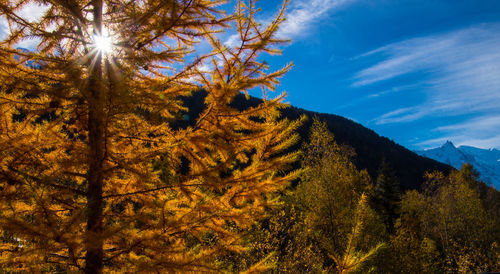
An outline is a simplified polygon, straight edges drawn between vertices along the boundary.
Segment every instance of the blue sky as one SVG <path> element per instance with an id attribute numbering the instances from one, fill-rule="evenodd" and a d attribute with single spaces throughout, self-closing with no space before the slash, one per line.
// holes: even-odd
<path id="1" fill-rule="evenodd" d="M 288 62 L 294 62 L 294 69 L 284 77 L 278 90 L 288 92 L 287 102 L 299 107 L 315 111 L 336 114 L 349 118 L 411 149 L 420 149 L 438 146 L 450 139 L 457 145 L 470 145 L 483 148 L 500 147 L 500 1 L 492 0 L 396 0 L 291 0 L 287 13 L 287 20 L 280 31 L 279 36 L 292 39 L 292 43 L 284 47 L 282 56 L 265 57 L 273 69 L 280 68 Z M 266 22 L 276 13 L 281 4 L 281 0 L 262 0 L 257 4 L 262 10 L 259 21 Z M 24 16 L 36 18 L 46 9 L 36 5 L 31 5 L 22 11 Z M 7 28 L 5 20 L 0 17 L 0 35 L 4 35 Z M 19 46 L 30 48 L 37 43 L 32 40 L 25 40 Z M 230 31 L 223 39 L 230 43 L 231 37 Z"/>
<path id="2" fill-rule="evenodd" d="M 290 61 L 294 63 L 294 69 L 283 78 L 280 88 L 288 93 L 287 101 L 293 105 L 310 110 L 336 114 L 352 119 L 411 149 L 420 149 L 438 146 L 450 139 L 457 145 L 470 145 L 485 148 L 495 147 L 500 149 L 500 1 L 477 0 L 471 1 L 453 0 L 449 1 L 405 0 L 398 1 L 368 0 L 292 0 L 287 13 L 288 20 L 280 32 L 280 36 L 293 39 L 293 43 L 285 47 L 282 56 L 266 58 L 275 69 Z M 266 0 L 258 3 L 262 10 L 262 22 L 272 16 L 280 5 L 280 1 Z"/>

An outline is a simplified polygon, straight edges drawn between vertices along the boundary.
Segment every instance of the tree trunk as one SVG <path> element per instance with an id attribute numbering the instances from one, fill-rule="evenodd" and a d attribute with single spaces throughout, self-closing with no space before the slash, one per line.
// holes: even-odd
<path id="1" fill-rule="evenodd" d="M 88 169 L 87 215 L 86 251 L 85 273 L 102 273 L 103 263 L 103 241 L 102 237 L 103 225 L 103 200 L 102 196 L 104 179 L 103 170 L 103 166 L 105 154 L 105 114 L 104 108 L 105 96 L 102 81 L 102 53 L 98 51 L 92 51 L 90 72 L 88 84 L 88 102 L 89 106 L 88 121 L 89 148 Z M 102 0 L 93 0 L 94 30 L 95 34 L 100 34 L 102 30 Z"/>

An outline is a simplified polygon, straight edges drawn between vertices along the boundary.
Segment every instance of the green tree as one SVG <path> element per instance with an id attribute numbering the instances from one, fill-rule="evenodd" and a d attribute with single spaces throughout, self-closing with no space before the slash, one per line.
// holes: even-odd
<path id="1" fill-rule="evenodd" d="M 394 230 L 394 222 L 399 214 L 399 205 L 401 198 L 399 183 L 394 170 L 386 160 L 384 159 L 379 169 L 376 183 L 371 196 L 371 203 L 373 208 L 381 215 L 388 230 L 391 234 Z"/>
<path id="2" fill-rule="evenodd" d="M 267 63 L 259 58 L 262 53 L 279 54 L 277 47 L 285 41 L 276 38 L 276 31 L 285 18 L 283 9 L 265 26 L 256 22 L 254 1 L 237 1 L 235 14 L 226 15 L 220 6 L 226 1 L 189 0 L 132 1 L 112 0 L 53 0 L 14 1 L 0 0 L 0 15 L 8 21 L 9 33 L 0 43 L 0 183 L 0 228 L 7 236 L 2 249 L 0 265 L 13 271 L 84 271 L 88 273 L 107 271 L 181 271 L 214 270 L 211 260 L 223 251 L 241 249 L 240 237 L 230 224 L 242 227 L 250 226 L 269 201 L 264 194 L 281 190 L 297 174 L 286 172 L 288 164 L 296 160 L 297 154 L 282 152 L 298 139 L 293 130 L 299 124 L 279 119 L 282 95 L 241 111 L 230 104 L 236 96 L 251 89 L 273 90 L 291 66 L 269 73 Z M 186 109 L 179 97 L 201 88 L 206 91 L 205 108 L 193 125 L 185 128 L 174 127 L 176 120 Z M 235 24 L 240 43 L 233 47 L 225 46 L 216 35 Z M 36 50 L 29 52 L 15 48 L 16 43 L 33 38 L 37 45 Z M 26 18 L 23 11 L 29 4 L 44 11 L 40 18 Z M 199 41 L 213 48 L 206 54 L 196 51 Z"/>

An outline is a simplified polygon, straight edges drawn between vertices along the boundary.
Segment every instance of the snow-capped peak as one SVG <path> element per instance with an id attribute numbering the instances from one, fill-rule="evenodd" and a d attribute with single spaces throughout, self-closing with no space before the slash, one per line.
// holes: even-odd
<path id="1" fill-rule="evenodd" d="M 480 178 L 487 183 L 491 184 L 500 190 L 500 150 L 494 149 L 484 149 L 468 146 L 461 146 L 457 147 L 450 141 L 446 141 L 441 147 L 419 151 L 416 151 L 417 154 L 445 163 L 459 169 L 465 163 L 469 163 L 473 165 L 476 170 L 480 173 Z"/>
<path id="2" fill-rule="evenodd" d="M 452 148 L 456 148 L 454 144 L 449 140 L 447 140 L 441 147 L 443 148 L 448 147 Z"/>

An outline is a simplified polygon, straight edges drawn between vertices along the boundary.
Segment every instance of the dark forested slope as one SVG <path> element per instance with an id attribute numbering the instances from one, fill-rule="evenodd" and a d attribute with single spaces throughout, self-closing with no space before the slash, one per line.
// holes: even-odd
<path id="1" fill-rule="evenodd" d="M 313 112 L 291 106 L 282 110 L 283 117 L 294 120 L 305 114 L 309 118 L 299 130 L 302 141 L 307 140 L 313 117 L 317 117 L 321 120 L 326 122 L 330 131 L 334 133 L 337 143 L 348 145 L 354 148 L 356 153 L 355 162 L 358 168 L 367 170 L 373 178 L 376 174 L 381 162 L 385 158 L 388 163 L 393 166 L 400 181 L 402 190 L 411 189 L 418 189 L 421 185 L 423 181 L 423 176 L 426 171 L 438 170 L 447 174 L 450 171 L 451 167 L 433 160 L 420 156 L 387 138 L 379 135 L 373 131 L 353 121 L 337 115 Z M 205 92 L 201 91 L 194 93 L 192 97 L 183 98 L 185 104 L 189 109 L 185 121 L 181 122 L 180 127 L 192 123 L 205 106 L 204 102 Z M 246 99 L 244 95 L 236 97 L 232 105 L 239 109 L 244 109 L 248 107 L 258 105 L 260 99 L 253 97 Z M 301 144 L 296 144 L 295 149 L 300 148 Z"/>

